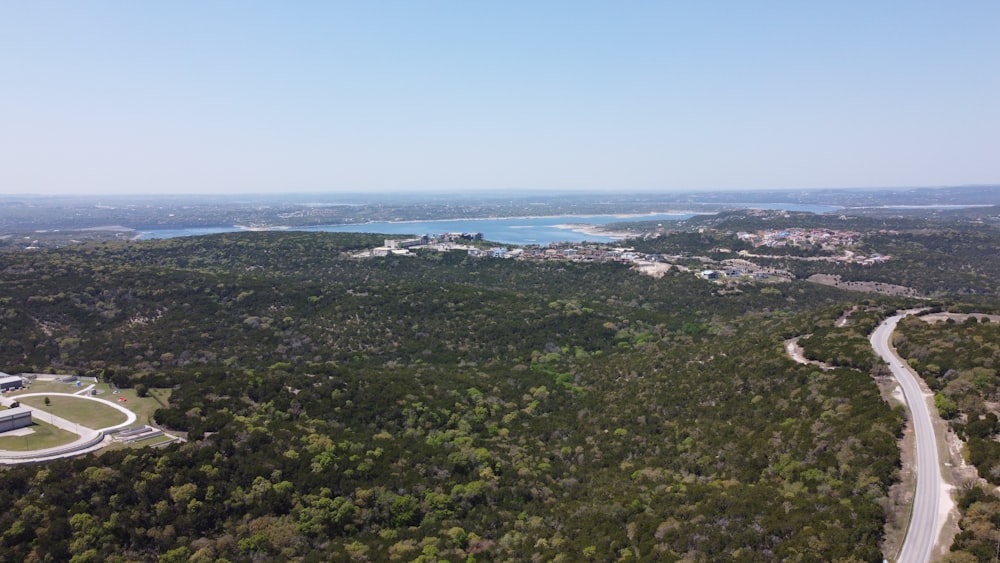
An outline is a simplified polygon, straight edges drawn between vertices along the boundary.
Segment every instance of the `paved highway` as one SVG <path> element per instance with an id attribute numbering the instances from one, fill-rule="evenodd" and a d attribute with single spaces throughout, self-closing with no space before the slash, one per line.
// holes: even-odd
<path id="1" fill-rule="evenodd" d="M 934 545 L 943 527 L 945 518 L 939 508 L 946 499 L 942 498 L 943 485 L 937 444 L 928 404 L 928 398 L 922 391 L 917 379 L 902 360 L 895 353 L 891 345 L 891 336 L 899 320 L 914 311 L 907 311 L 885 320 L 872 334 L 870 340 L 875 352 L 886 361 L 902 389 L 911 415 L 916 442 L 916 473 L 917 483 L 912 512 L 904 543 L 898 557 L 898 562 L 919 563 L 930 561 Z"/>

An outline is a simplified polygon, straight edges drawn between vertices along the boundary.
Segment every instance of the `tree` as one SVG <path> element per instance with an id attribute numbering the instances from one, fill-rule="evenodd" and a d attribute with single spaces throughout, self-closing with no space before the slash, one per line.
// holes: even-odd
<path id="1" fill-rule="evenodd" d="M 941 417 L 945 419 L 950 419 L 954 417 L 958 414 L 958 406 L 954 401 L 942 393 L 939 392 L 935 394 L 935 406 L 938 410 Z"/>
<path id="2" fill-rule="evenodd" d="M 48 406 L 52 403 L 51 402 L 49 397 L 45 397 L 44 399 L 44 403 L 47 407 Z"/>

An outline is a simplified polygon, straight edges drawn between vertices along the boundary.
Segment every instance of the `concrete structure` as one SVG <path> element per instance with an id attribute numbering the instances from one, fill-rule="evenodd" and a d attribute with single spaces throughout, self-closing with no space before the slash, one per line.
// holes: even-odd
<path id="1" fill-rule="evenodd" d="M 416 238 L 406 239 L 384 239 L 384 248 L 389 249 L 394 249 L 399 248 L 403 249 L 428 244 L 429 238 L 425 235 Z"/>
<path id="2" fill-rule="evenodd" d="M 437 237 L 440 241 L 447 242 L 456 242 L 468 240 L 471 241 L 477 241 L 482 240 L 482 233 L 480 232 L 469 233 L 463 232 L 452 232 L 448 233 L 442 233 Z"/>
<path id="3" fill-rule="evenodd" d="M 17 389 L 21 389 L 24 385 L 23 379 L 19 376 L 13 376 L 0 372 L 0 391 L 5 391 Z"/>
<path id="4" fill-rule="evenodd" d="M 0 433 L 29 426 L 32 424 L 32 411 L 25 407 L 16 407 L 9 409 L 0 411 Z"/>
<path id="5" fill-rule="evenodd" d="M 61 458 L 73 457 L 97 450 L 111 441 L 106 439 L 106 432 L 110 432 L 118 428 L 127 428 L 137 421 L 136 414 L 123 406 L 107 400 L 88 396 L 77 396 L 65 393 L 31 393 L 13 397 L 0 397 L 0 405 L 9 405 L 17 399 L 32 397 L 57 396 L 98 402 L 111 406 L 126 415 L 126 421 L 117 425 L 96 430 L 83 427 L 79 424 L 37 409 L 34 414 L 41 420 L 81 437 L 70 444 L 29 451 L 10 451 L 0 450 L 0 464 L 8 465 L 13 464 L 34 463 Z M 9 411 L 0 410 L 0 415 Z"/>

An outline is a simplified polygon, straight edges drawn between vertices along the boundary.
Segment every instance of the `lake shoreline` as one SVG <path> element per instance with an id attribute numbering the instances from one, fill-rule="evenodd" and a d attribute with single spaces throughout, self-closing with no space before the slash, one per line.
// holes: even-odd
<path id="1" fill-rule="evenodd" d="M 611 217 L 618 219 L 627 219 L 668 215 L 688 216 L 701 215 L 715 215 L 719 212 L 702 212 L 679 210 L 670 210 L 641 213 L 577 214 L 503 216 L 491 217 L 483 217 L 398 220 L 369 220 L 364 222 L 327 224 L 296 226 L 260 226 L 256 227 L 233 225 L 237 228 L 249 230 L 316 229 L 330 227 L 350 227 L 371 224 L 411 224 L 445 222 L 474 221 L 532 220 L 540 220 L 564 218 Z"/>

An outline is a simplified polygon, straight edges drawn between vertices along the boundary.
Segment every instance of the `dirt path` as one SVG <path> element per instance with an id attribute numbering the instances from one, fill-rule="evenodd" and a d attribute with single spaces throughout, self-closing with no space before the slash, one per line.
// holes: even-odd
<path id="1" fill-rule="evenodd" d="M 785 348 L 786 352 L 793 361 L 802 364 L 814 365 L 819 367 L 824 370 L 830 370 L 834 367 L 825 363 L 807 359 L 803 354 L 803 350 L 798 344 L 799 336 L 785 341 Z"/>

